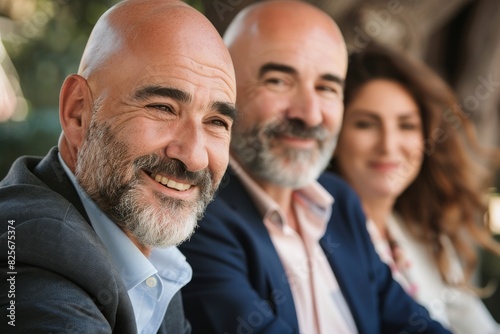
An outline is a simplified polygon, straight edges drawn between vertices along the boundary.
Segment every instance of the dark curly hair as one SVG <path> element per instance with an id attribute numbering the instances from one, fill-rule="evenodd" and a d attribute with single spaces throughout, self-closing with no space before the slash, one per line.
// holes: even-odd
<path id="1" fill-rule="evenodd" d="M 344 102 L 346 109 L 364 84 L 375 79 L 385 79 L 397 82 L 404 86 L 418 104 L 423 127 L 424 142 L 424 158 L 418 176 L 396 200 L 394 210 L 400 215 L 414 237 L 426 244 L 436 260 L 441 275 L 446 282 L 451 284 L 447 278 L 449 263 L 440 236 L 448 236 L 462 263 L 467 282 L 477 264 L 476 244 L 500 255 L 500 247 L 492 238 L 485 214 L 487 210 L 487 198 L 488 188 L 492 181 L 492 175 L 486 167 L 496 163 L 498 154 L 492 150 L 486 150 L 478 145 L 472 123 L 461 107 L 451 89 L 439 76 L 423 63 L 402 52 L 386 48 L 379 45 L 372 45 L 356 53 L 350 55 L 349 67 L 346 79 Z M 334 155 L 328 170 L 343 175 Z"/>

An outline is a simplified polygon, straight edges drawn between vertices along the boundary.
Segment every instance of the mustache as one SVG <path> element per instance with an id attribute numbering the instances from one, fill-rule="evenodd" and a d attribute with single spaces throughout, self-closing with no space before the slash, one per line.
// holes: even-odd
<path id="1" fill-rule="evenodd" d="M 283 136 L 291 136 L 299 138 L 308 139 L 312 139 L 322 141 L 328 138 L 328 131 L 324 127 L 320 125 L 313 127 L 309 127 L 302 121 L 298 119 L 285 119 L 285 120 L 271 124 L 263 128 L 262 127 L 263 134 L 267 137 L 271 138 Z"/>
<path id="2" fill-rule="evenodd" d="M 153 174 L 161 174 L 170 175 L 181 181 L 196 185 L 208 186 L 213 178 L 211 173 L 206 169 L 194 172 L 188 171 L 186 166 L 182 161 L 165 157 L 161 157 L 155 154 L 140 157 L 134 160 L 134 166 L 137 172 L 141 169 L 145 170 Z"/>

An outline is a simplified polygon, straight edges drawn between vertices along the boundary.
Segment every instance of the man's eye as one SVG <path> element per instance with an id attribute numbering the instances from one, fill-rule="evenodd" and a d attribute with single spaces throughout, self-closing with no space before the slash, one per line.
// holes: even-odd
<path id="1" fill-rule="evenodd" d="M 284 80 L 277 78 L 270 78 L 263 81 L 267 84 L 278 85 L 283 85 L 285 84 Z"/>
<path id="2" fill-rule="evenodd" d="M 320 85 L 315 88 L 319 91 L 324 92 L 330 94 L 340 95 L 341 97 L 342 93 L 343 93 L 341 88 L 332 86 L 330 85 Z"/>
<path id="3" fill-rule="evenodd" d="M 229 129 L 229 127 L 228 123 L 224 121 L 219 119 L 214 119 L 216 120 L 212 120 L 211 123 L 217 126 L 224 127 L 225 129 Z"/>
<path id="4" fill-rule="evenodd" d="M 160 111 L 170 113 L 174 113 L 174 109 L 169 105 L 157 104 L 150 104 L 152 105 L 148 105 L 145 107 L 155 109 Z"/>
<path id="5" fill-rule="evenodd" d="M 288 90 L 292 87 L 293 83 L 292 81 L 283 79 L 276 77 L 270 77 L 268 78 L 263 80 L 263 85 L 267 87 L 269 90 L 277 92 L 284 92 Z"/>
<path id="6" fill-rule="evenodd" d="M 318 86 L 318 88 L 316 89 L 323 91 L 329 92 L 333 92 L 335 93 L 338 91 L 334 88 L 329 86 Z"/>

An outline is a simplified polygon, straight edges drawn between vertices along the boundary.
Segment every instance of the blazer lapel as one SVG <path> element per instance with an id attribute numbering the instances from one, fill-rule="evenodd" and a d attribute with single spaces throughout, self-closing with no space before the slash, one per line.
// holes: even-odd
<path id="1" fill-rule="evenodd" d="M 90 221 L 76 190 L 64 170 L 58 159 L 58 150 L 55 146 L 37 165 L 29 169 L 50 188 L 72 203 L 72 204 L 90 225 Z"/>
<path id="2" fill-rule="evenodd" d="M 353 263 L 353 259 L 360 259 L 364 257 L 354 256 L 361 250 L 356 247 L 356 241 L 348 237 L 353 232 L 347 231 L 349 224 L 343 221 L 340 215 L 333 216 L 333 213 L 324 237 L 319 241 L 326 255 L 337 280 L 343 295 L 349 307 L 359 333 L 366 333 L 372 331 L 370 318 L 373 316 L 370 313 L 377 309 L 375 305 L 368 305 L 373 299 L 371 290 L 371 285 L 367 285 L 366 270 L 361 270 L 369 267 L 367 263 Z M 369 276 L 369 281 L 372 282 L 374 278 Z"/>
<path id="3" fill-rule="evenodd" d="M 259 213 L 252 200 L 236 175 L 230 167 L 224 177 L 227 181 L 221 185 L 219 196 L 244 218 L 246 223 L 251 227 L 251 231 L 259 242 L 259 250 L 266 260 L 262 265 L 264 266 L 263 271 L 271 288 L 271 291 L 280 293 L 279 299 L 286 302 L 276 302 L 276 312 L 284 318 L 294 320 L 294 327 L 298 329 L 298 322 L 292 295 L 285 271 L 267 230 L 263 222 L 263 218 Z"/>

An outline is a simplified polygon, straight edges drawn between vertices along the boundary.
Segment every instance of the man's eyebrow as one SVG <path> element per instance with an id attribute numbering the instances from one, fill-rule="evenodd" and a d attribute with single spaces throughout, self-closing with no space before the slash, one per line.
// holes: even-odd
<path id="1" fill-rule="evenodd" d="M 141 88 L 134 93 L 134 98 L 138 100 L 145 100 L 151 97 L 168 97 L 180 102 L 189 103 L 192 99 L 190 94 L 178 89 L 174 88 L 158 86 L 146 86 Z"/>
<path id="2" fill-rule="evenodd" d="M 259 78 L 263 78 L 261 77 L 268 72 L 273 71 L 277 71 L 293 75 L 298 73 L 296 69 L 288 65 L 281 64 L 275 63 L 267 63 L 262 65 L 259 71 Z M 344 88 L 345 80 L 337 75 L 326 73 L 328 74 L 323 74 L 320 78 L 324 80 L 340 84 Z"/>
<path id="3" fill-rule="evenodd" d="M 187 103 L 192 102 L 192 97 L 190 94 L 178 89 L 174 88 L 165 87 L 159 86 L 145 86 L 134 93 L 134 98 L 138 100 L 145 100 L 152 96 L 168 97 L 180 102 Z M 234 121 L 237 115 L 237 111 L 236 107 L 232 104 L 227 102 L 217 101 L 212 104 L 212 108 L 216 110 L 221 114 L 225 115 L 229 117 Z"/>
<path id="4" fill-rule="evenodd" d="M 212 104 L 212 108 L 216 110 L 221 114 L 229 117 L 234 121 L 236 120 L 237 114 L 237 110 L 235 106 L 235 105 L 230 103 L 217 101 Z"/>
<path id="5" fill-rule="evenodd" d="M 323 74 L 322 76 L 321 74 L 321 79 L 332 82 L 337 83 L 343 87 L 344 87 L 345 83 L 345 80 L 342 78 L 336 75 L 332 74 Z"/>
<path id="6" fill-rule="evenodd" d="M 263 78 L 261 77 L 268 72 L 272 71 L 276 71 L 283 72 L 289 74 L 297 74 L 297 70 L 290 66 L 282 64 L 274 63 L 266 63 L 260 67 L 259 74 L 259 78 Z"/>

